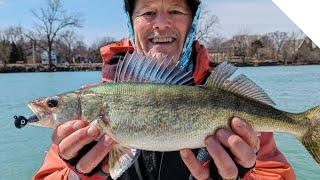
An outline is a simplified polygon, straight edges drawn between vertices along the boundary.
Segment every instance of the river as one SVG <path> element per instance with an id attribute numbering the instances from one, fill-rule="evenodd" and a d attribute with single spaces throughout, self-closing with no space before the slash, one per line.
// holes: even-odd
<path id="1" fill-rule="evenodd" d="M 0 175 L 0 179 L 13 180 L 18 180 L 30 179 L 41 165 L 47 150 L 51 142 L 52 129 L 38 128 L 29 126 L 19 130 L 14 127 L 13 120 L 13 115 L 27 115 L 32 113 L 27 106 L 27 101 L 43 96 L 48 96 L 76 89 L 85 84 L 99 81 L 100 76 L 100 72 L 58 72 L 56 73 L 24 73 L 0 74 Z M 241 73 L 245 74 L 263 88 L 271 97 L 275 101 L 277 108 L 292 112 L 300 112 L 317 105 L 320 104 L 320 66 L 300 66 L 284 67 L 280 66 L 270 67 L 250 67 L 240 68 L 237 73 Z M 297 175 L 298 179 L 315 179 L 319 178 L 320 167 L 311 157 L 301 144 L 291 136 L 286 134 L 276 134 L 276 142 L 279 148 L 285 155 L 287 159 L 292 165 Z"/>

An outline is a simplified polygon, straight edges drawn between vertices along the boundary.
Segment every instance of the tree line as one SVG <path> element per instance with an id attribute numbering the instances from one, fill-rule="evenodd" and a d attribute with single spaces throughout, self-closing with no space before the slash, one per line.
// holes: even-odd
<path id="1" fill-rule="evenodd" d="M 4 29 L 0 29 L 0 60 L 3 63 L 40 63 L 41 54 L 48 51 L 48 47 L 47 45 L 48 41 L 45 37 L 41 38 L 37 37 L 31 32 L 24 29 L 20 26 L 12 26 Z M 83 58 L 88 58 L 92 62 L 101 62 L 101 59 L 99 51 L 100 47 L 110 43 L 115 42 L 115 39 L 111 37 L 104 37 L 97 40 L 90 45 L 86 45 L 81 36 L 72 30 L 67 30 L 62 33 L 52 41 L 51 49 L 50 47 L 51 54 L 57 54 L 63 62 L 72 63 L 78 63 L 82 62 Z"/>
<path id="2" fill-rule="evenodd" d="M 90 46 L 86 45 L 81 36 L 75 32 L 82 27 L 83 21 L 82 17 L 80 13 L 72 13 L 63 7 L 63 0 L 47 0 L 45 6 L 31 10 L 35 23 L 31 30 L 25 29 L 21 26 L 13 26 L 2 29 L 0 29 L 0 63 L 6 64 L 9 63 L 41 63 L 41 57 L 44 53 L 48 61 L 49 69 L 53 66 L 53 57 L 57 56 L 65 63 L 94 62 L 101 62 L 101 58 L 99 54 L 99 48 L 104 45 L 114 42 L 116 40 L 111 37 L 105 37 L 93 42 Z"/>
<path id="3" fill-rule="evenodd" d="M 201 41 L 208 48 L 209 52 L 212 56 L 212 61 L 218 64 L 223 61 L 239 61 L 244 64 L 245 63 L 266 61 L 275 62 L 278 64 L 320 64 L 320 49 L 301 31 L 282 32 L 282 31 L 269 32 L 261 34 L 251 34 L 246 30 L 242 30 L 232 36 L 227 38 L 220 35 L 218 31 L 220 24 L 220 19 L 204 6 L 204 9 L 200 17 L 199 25 L 197 31 L 197 39 Z"/>
<path id="4" fill-rule="evenodd" d="M 275 31 L 275 32 L 253 35 L 244 32 L 236 34 L 229 38 L 225 38 L 220 36 L 215 36 L 214 38 L 208 39 L 206 43 L 210 52 L 214 55 L 213 60 L 218 63 L 224 60 L 239 60 L 243 63 L 257 61 L 255 62 L 264 61 L 271 61 L 286 65 L 289 64 L 320 64 L 320 50 L 305 34 L 300 31 L 284 32 L 279 31 Z"/>

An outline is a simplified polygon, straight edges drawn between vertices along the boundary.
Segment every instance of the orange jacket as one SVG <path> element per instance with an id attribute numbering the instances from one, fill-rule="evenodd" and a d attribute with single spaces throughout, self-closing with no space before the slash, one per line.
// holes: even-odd
<path id="1" fill-rule="evenodd" d="M 273 133 L 261 133 L 260 140 L 261 144 L 260 149 L 256 163 L 256 167 L 243 178 L 247 180 L 253 179 L 266 180 L 292 180 L 296 179 L 295 175 L 292 168 L 286 160 L 282 153 L 277 148 L 274 140 Z M 32 179 L 60 180 L 67 180 L 71 170 L 64 161 L 59 158 L 57 145 L 53 144 L 47 154 L 42 166 Z M 103 59 L 102 82 L 112 82 L 116 68 L 116 64 L 110 64 L 111 58 L 120 53 L 131 52 L 134 50 L 131 45 L 128 39 L 101 48 L 101 54 Z M 193 49 L 196 54 L 195 68 L 194 75 L 195 83 L 199 84 L 213 68 L 209 66 L 210 59 L 207 51 L 200 43 L 196 42 Z M 94 179 L 98 180 L 102 178 L 98 176 L 94 176 L 89 178 L 83 178 L 86 179 Z"/>

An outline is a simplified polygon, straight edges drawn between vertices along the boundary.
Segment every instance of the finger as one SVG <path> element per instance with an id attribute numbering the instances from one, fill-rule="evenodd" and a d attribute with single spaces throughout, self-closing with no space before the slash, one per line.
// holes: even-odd
<path id="1" fill-rule="evenodd" d="M 205 142 L 207 150 L 214 161 L 214 162 L 218 169 L 219 174 L 224 178 L 222 179 L 235 179 L 238 175 L 238 171 L 237 167 L 232 159 L 226 151 L 222 146 L 217 140 L 215 140 L 213 136 L 209 136 L 206 140 Z"/>
<path id="2" fill-rule="evenodd" d="M 197 179 L 208 179 L 210 174 L 208 168 L 203 167 L 203 165 L 198 161 L 193 152 L 189 149 L 184 149 L 180 151 L 180 154 L 183 161 L 188 168 L 192 175 Z"/>
<path id="3" fill-rule="evenodd" d="M 88 124 L 84 121 L 80 120 L 72 120 L 74 121 L 70 121 L 59 126 L 55 129 L 53 135 L 52 134 L 52 139 L 53 143 L 58 144 L 66 137 L 73 133 L 74 132 L 86 126 Z"/>
<path id="4" fill-rule="evenodd" d="M 231 126 L 232 130 L 242 138 L 248 145 L 254 149 L 255 153 L 256 153 L 259 151 L 260 147 L 260 140 L 258 136 L 258 133 L 253 129 L 251 125 L 246 123 L 242 120 L 236 117 L 231 121 Z"/>
<path id="5" fill-rule="evenodd" d="M 102 172 L 106 173 L 104 174 L 109 174 L 110 170 L 109 172 L 109 168 L 108 161 L 109 157 L 107 155 L 107 158 L 106 156 L 104 160 L 103 160 L 101 168 Z"/>
<path id="6" fill-rule="evenodd" d="M 69 137 L 64 138 L 58 146 L 59 150 L 59 154 L 63 159 L 68 160 L 69 160 L 77 155 L 80 149 L 84 148 L 83 147 L 91 142 L 96 139 L 99 135 L 99 131 L 97 127 L 93 126 L 90 127 L 88 126 L 77 131 L 68 136 Z"/>
<path id="7" fill-rule="evenodd" d="M 112 138 L 106 135 L 104 136 L 102 136 L 96 145 L 87 153 L 80 159 L 76 166 L 77 171 L 81 172 L 82 173 L 89 173 L 102 161 L 112 148 L 113 142 Z"/>
<path id="8" fill-rule="evenodd" d="M 230 149 L 230 150 L 235 157 L 235 161 L 245 168 L 248 168 L 253 167 L 256 161 L 256 155 L 253 148 L 252 148 L 239 136 L 233 133 L 231 130 L 219 129 L 216 134 L 218 140 L 225 146 Z"/>

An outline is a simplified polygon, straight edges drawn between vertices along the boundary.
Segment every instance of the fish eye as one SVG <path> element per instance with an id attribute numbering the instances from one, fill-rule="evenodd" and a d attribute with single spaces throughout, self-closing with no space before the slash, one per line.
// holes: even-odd
<path id="1" fill-rule="evenodd" d="M 50 108 L 57 107 L 58 105 L 58 98 L 56 97 L 51 97 L 47 99 L 46 102 L 47 106 Z"/>

